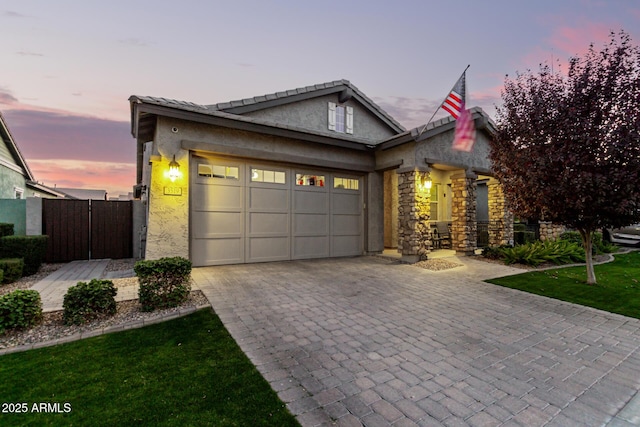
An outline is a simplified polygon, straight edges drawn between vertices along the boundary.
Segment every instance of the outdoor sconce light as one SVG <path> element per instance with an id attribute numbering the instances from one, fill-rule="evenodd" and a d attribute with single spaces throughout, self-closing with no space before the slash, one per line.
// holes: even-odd
<path id="1" fill-rule="evenodd" d="M 181 176 L 180 168 L 180 164 L 175 160 L 175 154 L 173 155 L 173 159 L 169 164 L 169 169 L 168 176 L 172 183 L 173 182 Z"/>
<path id="2" fill-rule="evenodd" d="M 420 185 L 419 185 L 421 190 L 429 194 L 431 190 L 432 186 L 432 181 L 429 179 L 425 179 L 425 177 L 422 177 L 420 180 Z"/>

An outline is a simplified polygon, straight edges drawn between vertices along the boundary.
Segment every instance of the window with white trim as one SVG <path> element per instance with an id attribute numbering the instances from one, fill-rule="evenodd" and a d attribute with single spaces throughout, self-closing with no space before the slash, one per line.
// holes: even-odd
<path id="1" fill-rule="evenodd" d="M 301 186 L 313 186 L 324 187 L 325 180 L 325 176 L 323 175 L 296 174 L 296 185 Z"/>
<path id="2" fill-rule="evenodd" d="M 359 180 L 357 179 L 337 177 L 334 177 L 334 188 L 338 189 L 357 190 L 359 189 Z"/>
<path id="3" fill-rule="evenodd" d="M 203 177 L 214 178 L 239 179 L 239 168 L 235 166 L 212 165 L 208 164 L 198 164 L 198 176 Z"/>
<path id="4" fill-rule="evenodd" d="M 14 187 L 15 199 L 23 199 L 24 189 L 18 187 Z"/>
<path id="5" fill-rule="evenodd" d="M 254 182 L 272 183 L 281 184 L 286 184 L 286 176 L 285 172 L 272 170 L 261 169 L 251 168 L 251 181 Z"/>
<path id="6" fill-rule="evenodd" d="M 329 102 L 328 105 L 328 129 L 334 131 L 341 133 L 353 134 L 353 107 Z"/>

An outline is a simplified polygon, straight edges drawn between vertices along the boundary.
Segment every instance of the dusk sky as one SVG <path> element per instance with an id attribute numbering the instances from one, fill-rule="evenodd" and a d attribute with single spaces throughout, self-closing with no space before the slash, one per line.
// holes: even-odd
<path id="1" fill-rule="evenodd" d="M 340 79 L 348 79 L 408 129 L 426 123 L 467 65 L 468 104 L 481 107 L 493 117 L 506 74 L 537 68 L 543 61 L 565 64 L 570 56 L 583 54 L 593 42 L 598 49 L 606 43 L 611 32 L 627 31 L 636 45 L 640 44 L 640 0 L 550 0 L 528 1 L 509 0 L 403 1 L 291 1 L 214 1 L 112 0 L 108 2 L 82 1 L 0 0 L 0 58 L 0 110 L 37 180 L 49 186 L 106 189 L 110 196 L 129 192 L 135 183 L 135 142 L 130 133 L 129 95 L 149 95 L 207 104 L 245 98 Z"/>

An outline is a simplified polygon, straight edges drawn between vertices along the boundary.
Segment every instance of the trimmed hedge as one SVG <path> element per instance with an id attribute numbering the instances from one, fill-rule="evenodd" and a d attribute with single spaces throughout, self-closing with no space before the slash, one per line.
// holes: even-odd
<path id="1" fill-rule="evenodd" d="M 8 257 L 15 258 L 24 258 L 24 268 L 23 275 L 28 276 L 37 273 L 46 255 L 48 236 L 44 235 L 38 235 L 36 236 L 5 236 L 0 239 L 0 258 Z"/>
<path id="2" fill-rule="evenodd" d="M 165 308 L 174 307 L 185 301 L 188 297 L 191 289 L 190 276 L 192 265 L 190 261 L 181 257 L 170 257 L 157 260 L 143 261 L 136 262 L 134 270 L 139 280 L 140 285 L 139 290 L 139 300 L 142 311 L 152 311 L 159 308 Z"/>
<path id="3" fill-rule="evenodd" d="M 5 332 L 8 329 L 16 329 L 27 328 L 36 325 L 42 318 L 42 308 L 40 294 L 34 290 L 17 290 L 0 297 L 0 334 Z"/>
<path id="4" fill-rule="evenodd" d="M 13 235 L 14 233 L 14 224 L 8 223 L 0 223 L 0 237 L 9 236 Z"/>
<path id="5" fill-rule="evenodd" d="M 64 297 L 63 304 L 63 320 L 66 325 L 70 325 L 74 324 L 78 325 L 102 316 L 110 316 L 115 314 L 117 310 L 116 302 L 114 298 L 117 292 L 112 281 L 106 280 L 93 279 L 89 282 L 78 282 L 77 285 L 70 287 Z"/>
<path id="6" fill-rule="evenodd" d="M 23 276 L 24 262 L 22 258 L 5 258 L 0 260 L 0 268 L 3 272 L 4 278 L 2 283 L 10 283 L 14 282 L 19 279 Z"/>

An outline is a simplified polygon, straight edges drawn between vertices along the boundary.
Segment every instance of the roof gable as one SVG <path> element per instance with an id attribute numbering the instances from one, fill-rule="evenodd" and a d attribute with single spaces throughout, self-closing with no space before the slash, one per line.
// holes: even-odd
<path id="1" fill-rule="evenodd" d="M 238 100 L 208 105 L 205 107 L 215 110 L 241 115 L 267 109 L 334 94 L 338 94 L 339 102 L 346 102 L 353 98 L 366 108 L 371 113 L 397 133 L 403 132 L 405 128 L 378 105 L 355 86 L 348 81 L 343 79 L 284 91 L 280 92 Z"/>

